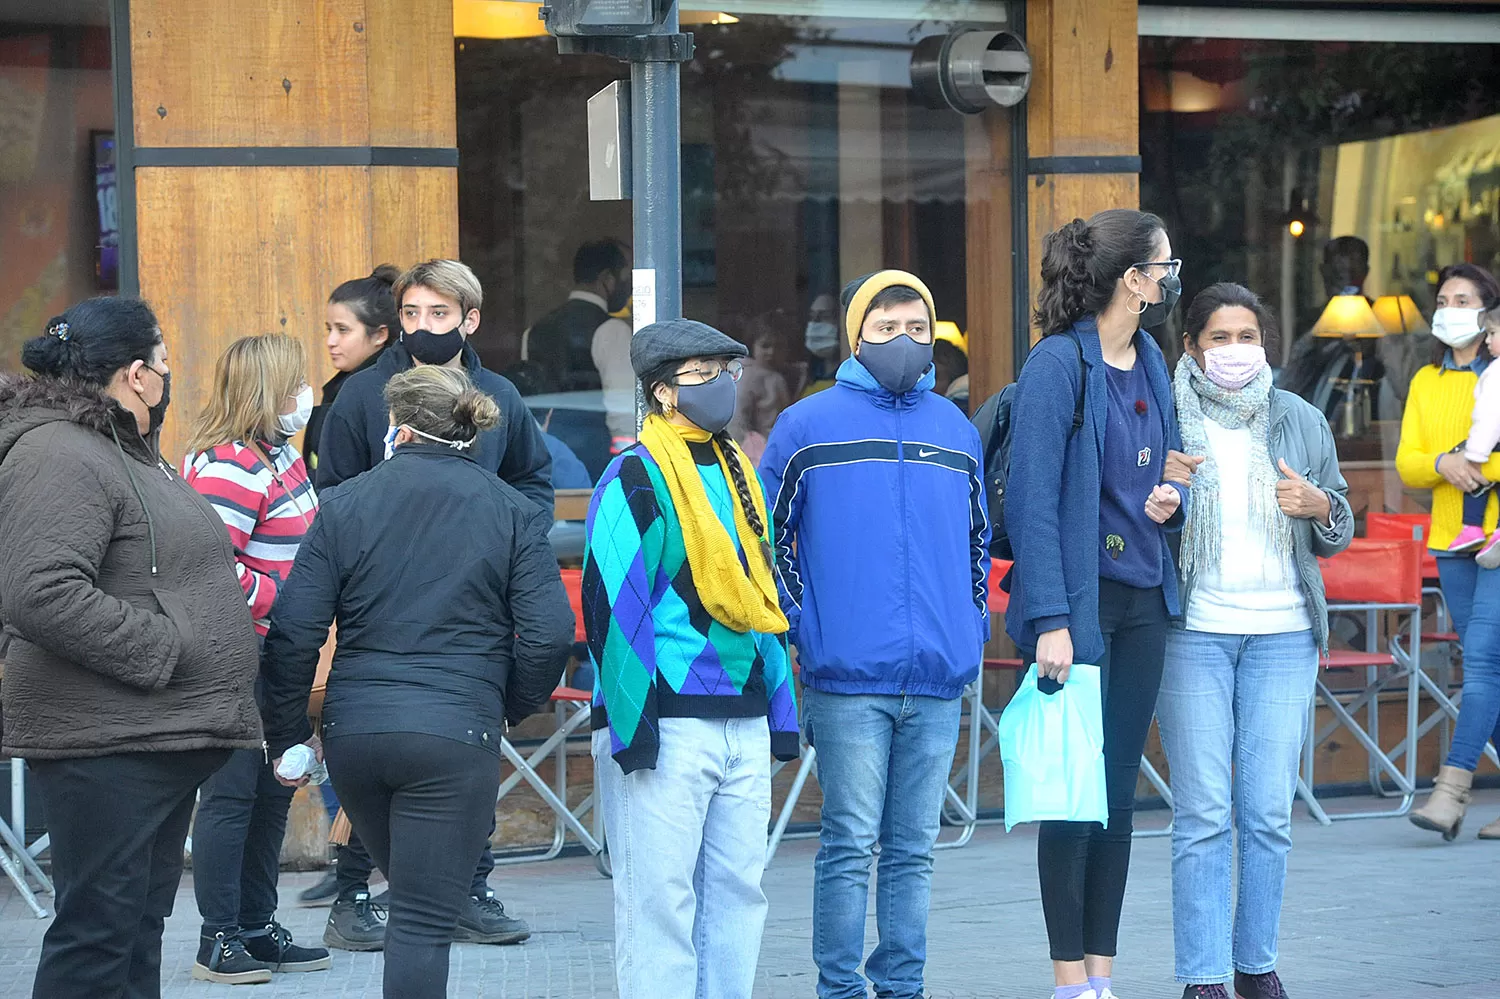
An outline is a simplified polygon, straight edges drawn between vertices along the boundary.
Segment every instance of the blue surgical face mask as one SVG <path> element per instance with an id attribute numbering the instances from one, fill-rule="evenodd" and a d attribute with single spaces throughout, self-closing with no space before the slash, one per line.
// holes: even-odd
<path id="1" fill-rule="evenodd" d="M 389 459 L 393 456 L 395 448 L 395 439 L 401 427 L 393 425 L 389 427 L 388 432 L 384 439 L 384 458 Z"/>
<path id="2" fill-rule="evenodd" d="M 897 396 L 911 391 L 932 364 L 933 343 L 920 343 L 903 332 L 884 344 L 861 340 L 856 358 L 883 387 Z"/>

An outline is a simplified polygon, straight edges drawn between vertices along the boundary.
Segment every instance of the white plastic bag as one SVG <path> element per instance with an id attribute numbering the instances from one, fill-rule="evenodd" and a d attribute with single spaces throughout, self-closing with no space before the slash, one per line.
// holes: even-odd
<path id="1" fill-rule="evenodd" d="M 287 780 L 297 780 L 307 776 L 309 784 L 323 784 L 328 778 L 325 764 L 317 760 L 313 749 L 305 744 L 296 744 L 288 749 L 281 759 L 276 769 L 277 775 Z"/>
<path id="2" fill-rule="evenodd" d="M 999 720 L 998 735 L 1004 770 L 1004 813 L 1007 832 L 1019 823 L 1054 820 L 1107 823 L 1108 813 L 1103 753 L 1102 710 L 1099 667 L 1091 665 L 1074 664 L 1062 689 L 1049 695 L 1038 688 L 1038 667 L 1033 664 Z"/>

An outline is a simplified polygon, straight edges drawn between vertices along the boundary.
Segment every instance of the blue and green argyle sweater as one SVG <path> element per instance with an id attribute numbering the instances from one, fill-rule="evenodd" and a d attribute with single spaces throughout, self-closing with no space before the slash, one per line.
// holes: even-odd
<path id="1" fill-rule="evenodd" d="M 604 473 L 590 501 L 582 588 L 583 614 L 595 676 L 592 719 L 594 729 L 610 728 L 613 757 L 625 772 L 656 768 L 660 717 L 726 718 L 768 716 L 773 755 L 782 760 L 796 759 L 799 751 L 797 711 L 785 635 L 735 632 L 710 617 L 700 601 L 687 559 L 679 519 L 660 468 L 641 444 L 617 456 Z M 713 509 L 735 539 L 732 490 L 710 444 L 689 444 Z M 748 468 L 754 488 L 764 488 Z"/>

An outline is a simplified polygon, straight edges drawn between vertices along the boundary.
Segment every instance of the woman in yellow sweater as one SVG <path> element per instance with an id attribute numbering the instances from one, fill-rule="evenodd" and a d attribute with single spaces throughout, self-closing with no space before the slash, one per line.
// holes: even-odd
<path id="1" fill-rule="evenodd" d="M 1471 554 L 1449 553 L 1448 548 L 1462 527 L 1462 497 L 1500 480 L 1500 456 L 1476 465 L 1461 453 L 1469 432 L 1477 379 L 1492 359 L 1484 345 L 1479 314 L 1500 305 L 1500 285 L 1490 273 L 1474 265 L 1460 262 L 1442 270 L 1432 326 L 1443 353 L 1412 377 L 1396 462 L 1401 479 L 1410 487 L 1432 489 L 1432 516 L 1429 547 L 1438 557 L 1442 589 L 1464 649 L 1463 697 L 1449 752 L 1428 802 L 1409 816 L 1414 824 L 1451 840 L 1457 836 L 1466 811 L 1473 774 L 1487 740 L 1500 741 L 1500 572 L 1479 567 Z M 1489 501 L 1484 522 L 1486 534 L 1496 530 L 1497 503 Z M 1480 838 L 1500 840 L 1500 819 L 1482 828 Z"/>

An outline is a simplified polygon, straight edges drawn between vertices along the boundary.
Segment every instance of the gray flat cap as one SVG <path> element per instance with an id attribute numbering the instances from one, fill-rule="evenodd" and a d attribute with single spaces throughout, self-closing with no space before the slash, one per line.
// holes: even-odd
<path id="1" fill-rule="evenodd" d="M 696 357 L 743 357 L 749 354 L 745 346 L 718 330 L 701 322 L 684 319 L 676 319 L 659 322 L 643 328 L 631 338 L 631 364 L 638 379 L 658 366 L 673 361 L 681 361 Z"/>

